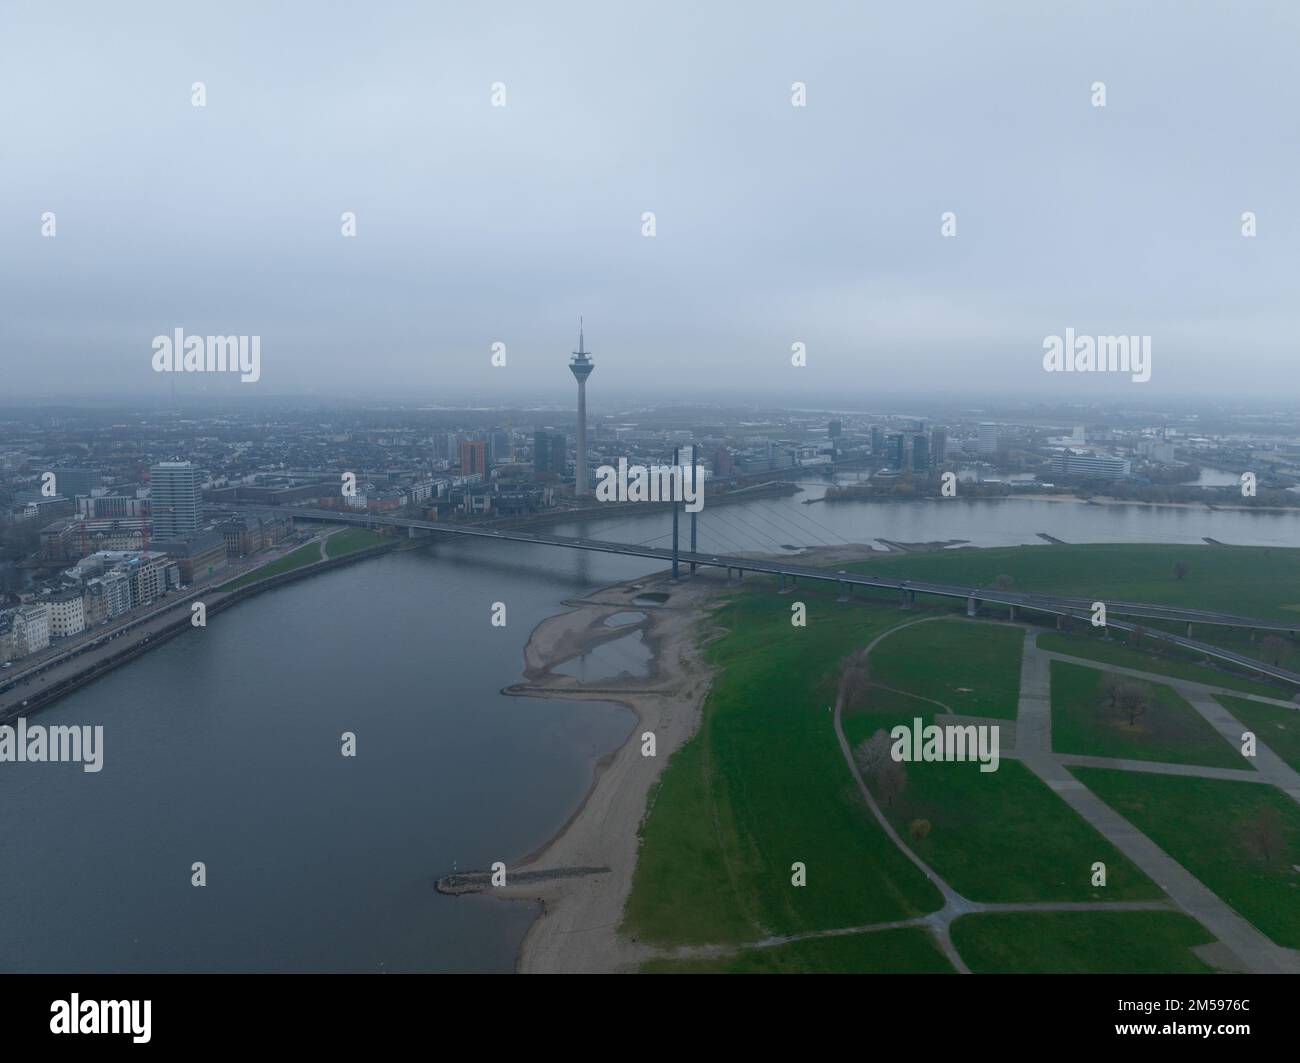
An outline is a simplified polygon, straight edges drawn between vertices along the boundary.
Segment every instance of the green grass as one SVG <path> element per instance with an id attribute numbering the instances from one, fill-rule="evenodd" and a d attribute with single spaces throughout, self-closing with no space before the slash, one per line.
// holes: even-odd
<path id="1" fill-rule="evenodd" d="M 1099 638 L 1087 635 L 1046 632 L 1038 636 L 1036 643 L 1040 649 L 1075 656 L 1137 670 L 1265 696 L 1286 698 L 1288 689 L 1230 672 L 1194 663 L 1190 660 L 1161 653 L 1133 649 L 1123 644 L 1103 641 Z"/>
<path id="2" fill-rule="evenodd" d="M 311 542 L 265 566 L 241 576 L 231 582 L 221 586 L 221 591 L 230 591 L 267 578 L 297 569 L 316 562 L 320 559 L 320 548 L 318 542 Z"/>
<path id="3" fill-rule="evenodd" d="M 1205 973 L 1213 970 L 1190 950 L 1215 940 L 1196 920 L 1177 912 L 1140 911 L 1132 912 L 1077 911 L 1073 912 L 974 913 L 955 920 L 950 930 L 955 947 L 974 973 Z"/>
<path id="4" fill-rule="evenodd" d="M 1125 600 L 1216 610 L 1241 615 L 1298 621 L 1300 612 L 1300 549 L 1196 545 L 1117 544 L 1045 545 L 987 549 L 966 548 L 923 554 L 901 554 L 842 566 L 856 571 L 980 587 L 991 587 L 999 575 L 1011 575 L 1016 591 L 1049 592 L 1098 600 Z M 1175 579 L 1174 564 L 1181 561 L 1189 567 L 1184 580 Z"/>
<path id="5" fill-rule="evenodd" d="M 980 772 L 978 763 L 906 763 L 907 785 L 901 796 L 888 805 L 875 794 L 892 825 L 936 872 L 966 897 L 984 902 L 1103 901 L 1160 899 L 1162 891 L 1031 772 L 1017 761 L 1002 758 L 995 772 Z M 913 714 L 858 713 L 843 718 L 845 733 L 853 749 L 878 729 L 888 732 L 895 723 L 911 724 Z M 1106 863 L 1108 886 L 1095 888 L 1090 884 L 1093 861 Z M 930 833 L 920 841 L 910 838 L 909 825 L 919 818 L 931 823 Z M 944 714 L 917 713 L 925 723 L 943 723 Z"/>
<path id="6" fill-rule="evenodd" d="M 804 940 L 771 947 L 747 949 L 732 956 L 691 960 L 653 960 L 641 966 L 642 973 L 723 973 L 746 974 L 847 973 L 954 973 L 951 966 L 925 929 L 908 927 L 874 932 Z"/>
<path id="7" fill-rule="evenodd" d="M 357 528 L 349 528 L 331 535 L 326 542 L 326 554 L 331 559 L 392 541 L 383 535 L 367 529 Z"/>
<path id="8" fill-rule="evenodd" d="M 623 930 L 632 937 L 664 945 L 736 942 L 907 918 L 940 908 L 942 897 L 878 827 L 859 794 L 835 738 L 831 713 L 842 658 L 900 620 L 896 607 L 836 604 L 829 593 L 800 590 L 809 612 L 806 629 L 791 626 L 791 600 L 765 588 L 738 593 L 713 616 L 729 633 L 711 645 L 708 654 L 719 670 L 704 705 L 700 730 L 670 761 L 651 797 Z M 806 864 L 807 886 L 792 886 L 792 863 Z"/>
<path id="9" fill-rule="evenodd" d="M 957 619 L 942 619 L 902 627 L 879 644 L 871 655 L 871 680 L 882 686 L 896 688 L 939 702 L 958 714 L 1009 719 L 1016 718 L 1024 630 L 1016 627 Z"/>
<path id="10" fill-rule="evenodd" d="M 1300 806 L 1274 787 L 1263 784 L 1074 767 L 1072 773 L 1246 919 L 1280 946 L 1300 947 L 1300 874 L 1292 866 L 1300 862 Z M 1265 858 L 1250 842 L 1258 836 L 1258 817 L 1269 808 L 1281 824 L 1280 839 L 1270 858 Z"/>
<path id="11" fill-rule="evenodd" d="M 1104 672 L 1060 661 L 1051 661 L 1052 748 L 1055 752 L 1149 761 L 1203 765 L 1248 770 L 1252 766 L 1212 728 L 1173 688 L 1163 684 L 1151 684 L 1154 694 L 1152 706 L 1130 727 L 1127 718 L 1110 709 L 1103 709 L 1099 685 Z"/>
<path id="12" fill-rule="evenodd" d="M 1224 695 L 1216 695 L 1216 699 L 1236 718 L 1255 733 L 1259 742 L 1266 746 L 1296 771 L 1300 772 L 1300 709 L 1287 708 Z"/>

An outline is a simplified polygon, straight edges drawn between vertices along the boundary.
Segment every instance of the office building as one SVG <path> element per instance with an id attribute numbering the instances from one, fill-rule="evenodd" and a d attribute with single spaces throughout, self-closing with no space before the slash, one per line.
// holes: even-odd
<path id="1" fill-rule="evenodd" d="M 160 462 L 150 468 L 152 537 L 167 540 L 181 539 L 196 533 L 199 529 L 201 510 L 201 493 L 198 469 L 189 462 Z"/>

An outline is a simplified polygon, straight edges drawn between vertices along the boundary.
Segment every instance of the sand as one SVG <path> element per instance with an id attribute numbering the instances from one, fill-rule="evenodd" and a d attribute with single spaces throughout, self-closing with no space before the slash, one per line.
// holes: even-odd
<path id="1" fill-rule="evenodd" d="M 574 610 L 543 621 L 533 632 L 525 649 L 525 682 L 506 688 L 506 694 L 615 702 L 631 707 L 639 719 L 625 743 L 597 765 L 593 786 L 581 806 L 548 844 L 507 872 L 507 885 L 493 890 L 497 897 L 541 901 L 543 911 L 521 944 L 517 970 L 529 973 L 604 973 L 632 971 L 653 952 L 618 932 L 631 885 L 648 794 L 671 755 L 695 733 L 712 676 L 701 652 L 710 634 L 709 612 L 726 583 L 724 575 L 703 572 L 675 583 L 666 573 L 607 588 L 579 601 L 567 602 Z M 640 629 L 653 654 L 649 677 L 584 685 L 574 677 L 550 674 L 550 668 L 609 639 Z M 510 875 L 525 871 L 550 871 L 579 867 L 608 867 L 608 873 L 548 879 L 528 884 L 510 884 Z M 614 628 L 604 626 L 605 617 L 627 611 L 645 612 L 646 620 Z M 632 598 L 649 591 L 669 594 L 668 602 L 659 606 L 636 605 Z M 644 732 L 656 735 L 656 756 L 642 756 Z"/>

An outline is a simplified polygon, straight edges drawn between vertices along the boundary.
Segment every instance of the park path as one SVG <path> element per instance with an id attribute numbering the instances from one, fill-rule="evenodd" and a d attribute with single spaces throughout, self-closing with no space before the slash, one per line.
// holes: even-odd
<path id="1" fill-rule="evenodd" d="M 1022 671 L 1016 751 L 1017 758 L 1167 893 L 1177 906 L 1203 924 L 1238 959 L 1246 970 L 1259 973 L 1300 973 L 1300 952 L 1277 946 L 1128 821 L 1084 786 L 1066 768 L 1066 762 L 1080 759 L 1051 752 L 1050 659 L 1063 656 L 1038 649 L 1036 641 L 1040 629 L 1030 628 L 1026 633 L 1023 648 Z M 1157 682 L 1170 683 L 1170 678 L 1088 660 L 1072 659 L 1102 671 L 1108 670 Z M 1218 688 L 1177 680 L 1170 684 L 1201 688 L 1183 693 L 1208 701 L 1220 712 L 1226 713 L 1207 693 Z M 1205 768 L 1176 773 L 1216 778 L 1215 769 Z M 1240 740 L 1241 728 L 1235 720 L 1222 726 L 1235 729 L 1234 746 Z M 1258 774 L 1263 777 L 1281 777 L 1274 764 Z M 1089 758 L 1089 762 L 1108 767 L 1107 758 Z M 1198 706 L 1203 716 L 1209 710 Z"/>
<path id="2" fill-rule="evenodd" d="M 879 924 L 854 930 L 823 931 L 797 936 L 788 940 L 906 926 L 923 926 L 931 931 L 941 950 L 959 973 L 971 973 L 952 941 L 950 923 L 963 915 L 986 912 L 1087 911 L 1124 911 L 1169 910 L 1168 902 L 979 902 L 963 896 L 948 883 L 903 840 L 883 813 L 863 779 L 842 726 L 844 691 L 841 683 L 834 706 L 833 725 L 840 748 L 860 794 L 882 830 L 939 891 L 945 904 L 933 913 L 897 923 Z M 1043 708 L 1029 724 L 1029 734 L 1038 736 L 1033 741 L 1050 741 L 1050 704 L 1047 694 L 1046 663 L 1035 663 L 1028 675 L 1022 661 L 1022 692 L 1027 677 Z M 898 625 L 877 636 L 865 647 L 863 654 L 868 657 L 878 643 L 904 628 L 946 618 L 942 616 L 933 616 Z M 770 939 L 773 944 L 785 944 L 787 939 Z"/>

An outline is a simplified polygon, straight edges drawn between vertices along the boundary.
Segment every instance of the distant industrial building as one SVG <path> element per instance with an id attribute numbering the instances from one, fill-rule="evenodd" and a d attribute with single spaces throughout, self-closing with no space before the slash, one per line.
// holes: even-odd
<path id="1" fill-rule="evenodd" d="M 999 448 L 999 427 L 996 423 L 987 422 L 978 424 L 978 453 L 982 456 L 995 456 Z"/>

